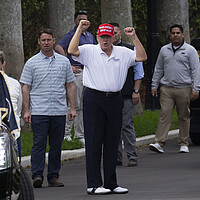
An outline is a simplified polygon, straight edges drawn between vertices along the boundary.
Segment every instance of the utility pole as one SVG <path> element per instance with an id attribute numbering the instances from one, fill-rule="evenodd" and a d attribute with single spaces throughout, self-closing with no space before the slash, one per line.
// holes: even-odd
<path id="1" fill-rule="evenodd" d="M 146 88 L 145 105 L 145 109 L 148 110 L 155 110 L 160 109 L 159 98 L 152 97 L 151 92 L 151 82 L 154 69 L 159 50 L 159 37 L 157 25 L 157 17 L 156 12 L 157 14 L 156 4 L 156 0 L 148 0 L 147 3 L 148 25 L 147 23 L 147 27 L 148 32 L 147 45 L 147 57 L 148 55 L 146 74 L 147 72 L 146 81 Z"/>

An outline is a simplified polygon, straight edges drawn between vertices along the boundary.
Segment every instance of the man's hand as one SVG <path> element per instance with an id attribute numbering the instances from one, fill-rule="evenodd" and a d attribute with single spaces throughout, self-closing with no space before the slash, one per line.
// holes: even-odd
<path id="1" fill-rule="evenodd" d="M 77 74 L 81 72 L 80 67 L 76 66 L 72 66 L 72 70 L 74 74 Z"/>
<path id="2" fill-rule="evenodd" d="M 196 100 L 198 97 L 199 96 L 199 92 L 192 91 L 190 97 L 191 100 Z"/>
<path id="3" fill-rule="evenodd" d="M 128 36 L 136 36 L 135 29 L 132 27 L 127 27 L 124 29 L 124 33 Z"/>
<path id="4" fill-rule="evenodd" d="M 134 93 L 133 91 L 132 96 L 132 100 L 134 105 L 138 104 L 139 103 L 139 99 L 140 95 L 139 93 Z"/>
<path id="5" fill-rule="evenodd" d="M 24 119 L 26 123 L 31 124 L 31 115 L 29 111 L 25 111 L 24 114 Z"/>
<path id="6" fill-rule="evenodd" d="M 147 56 L 145 50 L 137 36 L 134 28 L 132 27 L 127 27 L 124 29 L 124 33 L 128 36 L 131 37 L 132 41 L 133 39 L 133 43 L 136 49 L 136 56 L 135 61 L 138 62 L 142 62 L 147 60 Z"/>
<path id="7" fill-rule="evenodd" d="M 87 29 L 90 25 L 90 22 L 87 20 L 80 20 L 79 25 L 78 27 L 83 31 Z"/>
<path id="8" fill-rule="evenodd" d="M 70 109 L 68 115 L 69 122 L 70 121 L 74 120 L 74 119 L 76 116 L 76 110 L 74 109 Z"/>
<path id="9" fill-rule="evenodd" d="M 158 89 L 152 89 L 151 92 L 153 97 L 158 97 L 157 90 Z"/>

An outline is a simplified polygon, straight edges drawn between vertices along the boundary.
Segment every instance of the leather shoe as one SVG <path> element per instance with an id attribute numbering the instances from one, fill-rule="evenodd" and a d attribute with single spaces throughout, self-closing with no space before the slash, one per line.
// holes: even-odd
<path id="1" fill-rule="evenodd" d="M 42 178 L 40 176 L 36 176 L 33 180 L 33 184 L 34 188 L 41 188 L 42 186 Z"/>
<path id="2" fill-rule="evenodd" d="M 129 167 L 137 166 L 138 165 L 137 160 L 135 160 L 131 159 L 130 161 L 129 159 L 128 166 Z"/>
<path id="3" fill-rule="evenodd" d="M 58 178 L 53 177 L 50 181 L 48 186 L 51 187 L 64 187 L 64 184 L 58 180 Z"/>
<path id="4" fill-rule="evenodd" d="M 111 192 L 111 190 L 109 189 L 107 189 L 101 186 L 102 187 L 94 188 L 87 188 L 87 194 L 92 195 L 101 195 L 110 194 Z"/>
<path id="5" fill-rule="evenodd" d="M 128 193 L 128 189 L 127 188 L 123 188 L 118 186 L 119 187 L 114 188 L 112 191 L 113 194 L 123 194 Z"/>
<path id="6" fill-rule="evenodd" d="M 117 166 L 122 166 L 122 162 L 121 161 L 117 161 L 116 167 Z"/>

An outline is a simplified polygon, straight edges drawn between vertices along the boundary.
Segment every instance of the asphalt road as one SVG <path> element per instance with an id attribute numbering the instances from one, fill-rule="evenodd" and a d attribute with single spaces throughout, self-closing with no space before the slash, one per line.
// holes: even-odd
<path id="1" fill-rule="evenodd" d="M 60 174 L 60 179 L 66 186 L 62 188 L 49 188 L 45 178 L 43 188 L 34 189 L 35 199 L 38 200 L 82 200 L 90 199 L 101 200 L 123 200 L 121 199 L 130 200 L 200 200 L 200 146 L 196 146 L 190 145 L 190 153 L 178 153 L 179 149 L 176 138 L 167 141 L 164 148 L 165 152 L 164 154 L 160 154 L 149 151 L 147 144 L 138 148 L 139 159 L 137 167 L 126 167 L 128 159 L 124 155 L 123 166 L 117 167 L 118 185 L 129 188 L 129 193 L 121 195 L 114 194 L 97 196 L 91 195 L 87 195 L 86 190 L 85 160 L 85 158 L 74 159 L 63 162 Z M 28 167 L 27 170 L 30 176 L 30 170 Z"/>

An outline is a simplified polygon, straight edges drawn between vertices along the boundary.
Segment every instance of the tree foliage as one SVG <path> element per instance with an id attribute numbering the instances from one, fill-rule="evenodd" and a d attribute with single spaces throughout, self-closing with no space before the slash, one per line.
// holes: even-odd
<path id="1" fill-rule="evenodd" d="M 144 46 L 145 47 L 146 47 L 147 39 L 147 0 L 131 0 L 132 11 L 133 23 L 133 27 L 134 27 L 139 38 Z"/>
<path id="2" fill-rule="evenodd" d="M 190 31 L 191 39 L 193 39 L 198 36 L 199 36 L 200 26 L 200 11 L 199 13 L 200 7 L 200 1 L 198 0 L 189 0 L 189 14 L 190 18 L 189 16 Z"/>
<path id="3" fill-rule="evenodd" d="M 90 32 L 95 36 L 97 32 L 97 28 L 101 22 L 101 5 L 100 0 L 75 0 L 75 9 L 76 11 L 81 10 L 86 10 L 88 13 L 88 18 L 91 23 L 91 24 L 88 30 Z"/>
<path id="4" fill-rule="evenodd" d="M 22 7 L 23 29 L 23 40 L 24 46 L 25 60 L 26 60 L 35 54 L 39 50 L 37 43 L 38 31 L 43 27 L 49 27 L 49 22 L 47 14 L 48 14 L 47 6 L 48 0 L 22 0 Z M 147 28 L 147 0 L 131 0 L 132 11 L 133 21 L 133 26 L 135 27 L 137 34 L 141 41 L 146 48 Z M 95 37 L 98 25 L 101 23 L 101 5 L 100 0 L 75 0 L 75 10 L 87 10 L 88 14 L 91 25 L 88 31 L 92 33 Z M 190 27 L 191 31 L 191 37 L 195 37 L 199 34 L 200 26 L 200 1 L 196 0 L 189 0 Z"/>
<path id="5" fill-rule="evenodd" d="M 37 44 L 38 32 L 44 27 L 48 27 L 49 23 L 48 18 L 46 15 L 46 1 L 44 0 L 22 0 L 22 23 L 23 35 L 23 39 L 24 51 L 25 61 L 39 51 L 38 42 Z"/>

